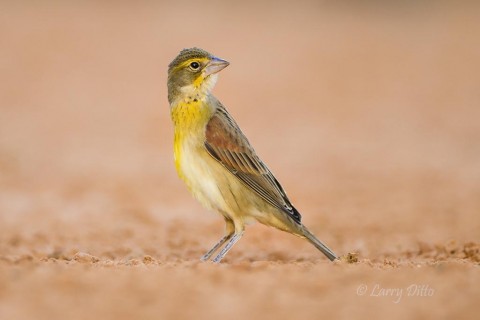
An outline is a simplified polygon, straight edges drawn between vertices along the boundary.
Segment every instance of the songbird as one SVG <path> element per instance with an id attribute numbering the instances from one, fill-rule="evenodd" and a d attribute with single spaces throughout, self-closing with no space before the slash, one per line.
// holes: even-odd
<path id="1" fill-rule="evenodd" d="M 300 214 L 291 203 L 281 185 L 257 154 L 233 118 L 219 100 L 213 96 L 211 92 L 217 80 L 218 72 L 227 67 L 230 63 L 199 48 L 183 49 L 176 58 L 168 65 L 168 94 L 171 116 L 174 126 L 174 159 L 177 172 L 195 198 L 208 209 L 216 212 L 223 216 L 226 224 L 226 234 L 200 259 L 206 261 L 224 245 L 212 262 L 220 262 L 237 241 L 242 237 L 247 223 L 253 221 L 285 231 L 308 240 L 332 261 L 337 259 L 336 254 L 315 237 L 302 223 Z"/>

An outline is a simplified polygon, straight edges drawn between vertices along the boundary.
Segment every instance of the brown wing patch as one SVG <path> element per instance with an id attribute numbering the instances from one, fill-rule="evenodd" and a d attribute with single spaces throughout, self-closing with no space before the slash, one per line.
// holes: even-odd
<path id="1" fill-rule="evenodd" d="M 206 130 L 206 139 L 209 143 L 217 148 L 229 150 L 229 151 L 240 152 L 242 151 L 237 139 L 235 137 L 233 133 L 226 130 L 225 125 L 220 117 L 214 116 L 207 125 Z"/>
<path id="2" fill-rule="evenodd" d="M 209 154 L 222 164 L 226 168 L 253 191 L 273 206 L 283 211 L 291 217 L 297 222 L 300 223 L 301 216 L 291 204 L 283 189 L 273 175 L 265 165 L 259 158 L 238 126 L 225 109 L 221 106 L 209 121 L 206 128 L 206 136 L 205 147 Z"/>

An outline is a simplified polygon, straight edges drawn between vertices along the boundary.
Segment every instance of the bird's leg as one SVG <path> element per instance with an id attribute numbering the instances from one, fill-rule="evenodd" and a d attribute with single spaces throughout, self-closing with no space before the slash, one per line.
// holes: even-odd
<path id="1" fill-rule="evenodd" d="M 243 232 L 239 233 L 235 233 L 228 243 L 226 245 L 221 251 L 212 261 L 215 263 L 219 263 L 233 246 L 242 236 L 243 234 Z"/>
<path id="2" fill-rule="evenodd" d="M 226 235 L 206 253 L 201 257 L 201 261 L 206 261 L 227 241 L 234 235 L 234 225 L 232 221 L 226 218 L 225 217 L 226 227 Z"/>
<path id="3" fill-rule="evenodd" d="M 233 232 L 232 234 L 228 234 L 226 235 L 216 244 L 206 253 L 201 257 L 201 261 L 207 261 L 223 244 L 233 236 Z"/>

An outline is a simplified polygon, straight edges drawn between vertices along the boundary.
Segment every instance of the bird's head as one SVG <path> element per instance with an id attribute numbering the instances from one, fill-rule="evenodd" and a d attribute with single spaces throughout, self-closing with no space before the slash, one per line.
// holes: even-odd
<path id="1" fill-rule="evenodd" d="M 199 48 L 192 48 L 188 49 L 183 49 L 175 59 L 169 64 L 168 73 L 168 98 L 170 103 L 185 95 L 191 96 L 194 95 L 206 95 L 212 89 L 216 82 L 217 78 L 217 73 L 229 65 L 229 62 L 216 57 L 206 51 Z"/>

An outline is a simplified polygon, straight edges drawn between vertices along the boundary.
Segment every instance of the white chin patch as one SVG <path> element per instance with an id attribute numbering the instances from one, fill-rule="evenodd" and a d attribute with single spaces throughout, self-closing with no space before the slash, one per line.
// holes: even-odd
<path id="1" fill-rule="evenodd" d="M 212 74 L 206 78 L 202 84 L 199 88 L 196 88 L 192 85 L 181 87 L 181 91 L 184 96 L 187 96 L 194 97 L 199 95 L 204 96 L 210 92 L 212 90 L 216 83 L 218 78 L 218 74 Z"/>
<path id="2" fill-rule="evenodd" d="M 205 87 L 200 89 L 203 91 L 207 91 L 208 92 L 212 90 L 216 83 L 218 79 L 218 74 L 212 74 L 206 78 L 202 86 L 202 87 Z"/>

